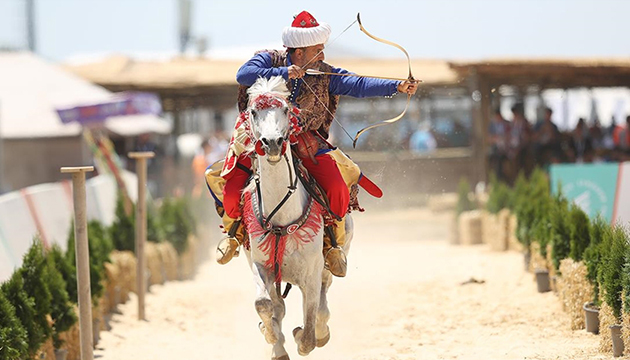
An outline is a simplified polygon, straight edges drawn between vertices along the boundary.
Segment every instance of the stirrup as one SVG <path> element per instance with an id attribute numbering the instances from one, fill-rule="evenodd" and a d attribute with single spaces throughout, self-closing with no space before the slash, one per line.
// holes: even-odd
<path id="1" fill-rule="evenodd" d="M 216 252 L 216 259 L 219 264 L 226 264 L 233 258 L 239 256 L 240 250 L 240 245 L 237 239 L 233 237 L 226 237 L 220 241 L 217 247 Z"/>

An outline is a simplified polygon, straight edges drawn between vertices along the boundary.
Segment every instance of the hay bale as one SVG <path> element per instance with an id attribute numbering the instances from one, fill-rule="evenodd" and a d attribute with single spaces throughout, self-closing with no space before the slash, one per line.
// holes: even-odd
<path id="1" fill-rule="evenodd" d="M 626 349 L 630 349 L 630 313 L 624 313 L 622 316 L 622 330 L 621 328 L 622 334 L 622 339 L 624 344 L 624 348 Z"/>
<path id="2" fill-rule="evenodd" d="M 492 214 L 485 210 L 481 210 L 482 226 L 482 243 L 492 244 L 494 235 L 496 216 Z"/>
<path id="3" fill-rule="evenodd" d="M 172 244 L 166 242 L 158 244 L 157 248 L 160 255 L 163 268 L 165 274 L 166 280 L 170 281 L 177 280 L 178 276 L 178 260 L 177 253 Z"/>
<path id="4" fill-rule="evenodd" d="M 429 209 L 433 212 L 455 211 L 458 200 L 458 196 L 457 193 L 443 193 L 445 194 L 434 195 L 430 196 L 427 204 Z"/>
<path id="5" fill-rule="evenodd" d="M 500 251 L 504 251 L 508 250 L 509 246 L 508 244 L 509 240 L 509 229 L 510 211 L 507 209 L 502 209 L 497 215 L 497 227 L 496 246 L 495 250 Z"/>
<path id="6" fill-rule="evenodd" d="M 460 214 L 459 219 L 459 229 L 460 243 L 464 245 L 482 244 L 482 216 L 481 212 L 477 210 L 472 211 L 464 212 Z"/>
<path id="7" fill-rule="evenodd" d="M 533 242 L 530 246 L 531 257 L 530 261 L 529 270 L 530 272 L 535 274 L 535 270 L 541 269 L 550 270 L 547 259 L 540 254 L 540 246 L 538 242 Z"/>
<path id="8" fill-rule="evenodd" d="M 48 338 L 37 351 L 37 353 L 35 359 L 55 359 L 54 348 L 52 338 Z"/>
<path id="9" fill-rule="evenodd" d="M 591 301 L 593 297 L 593 288 L 586 277 L 587 275 L 587 268 L 583 262 L 576 262 L 571 259 L 563 259 L 560 264 L 560 271 L 562 274 L 562 292 L 561 299 L 563 303 L 563 307 L 570 317 L 571 330 L 584 329 L 585 323 L 583 307 L 584 303 Z"/>
<path id="10" fill-rule="evenodd" d="M 521 244 L 516 236 L 516 231 L 518 224 L 518 220 L 515 214 L 510 213 L 508 220 L 508 227 L 507 231 L 508 241 L 508 249 L 521 252 L 525 251 L 523 244 Z"/>
<path id="11" fill-rule="evenodd" d="M 148 285 L 162 284 L 165 280 L 162 268 L 162 263 L 160 254 L 157 248 L 157 244 L 150 242 L 146 242 L 145 246 L 146 268 L 150 274 Z"/>
<path id="12" fill-rule="evenodd" d="M 617 321 L 611 308 L 604 302 L 603 302 L 599 312 L 600 328 L 600 336 L 599 351 L 607 354 L 612 353 L 612 340 L 609 328 L 609 326 L 614 325 L 618 322 Z"/>
<path id="13" fill-rule="evenodd" d="M 450 244 L 456 245 L 460 244 L 459 234 L 458 217 L 457 215 L 454 211 L 450 221 L 451 222 L 450 227 L 451 228 L 450 235 Z"/>
<path id="14" fill-rule="evenodd" d="M 78 321 L 66 332 L 60 334 L 60 338 L 64 343 L 62 347 L 68 351 L 66 360 L 80 360 L 80 325 Z M 79 314 L 79 308 L 75 305 L 74 307 L 75 313 Z"/>
<path id="15" fill-rule="evenodd" d="M 127 301 L 129 292 L 135 292 L 136 284 L 136 259 L 133 253 L 129 251 L 114 251 L 111 255 L 112 263 L 116 264 L 119 268 L 119 274 L 118 283 L 120 287 L 120 300 L 122 304 Z"/>
<path id="16" fill-rule="evenodd" d="M 118 265 L 113 263 L 105 263 L 105 295 L 106 303 L 105 308 L 108 313 L 114 311 L 117 306 L 119 301 L 122 301 L 120 297 L 119 291 L 120 287 L 119 281 L 120 275 L 120 270 Z"/>
<path id="17" fill-rule="evenodd" d="M 190 235 L 188 238 L 188 242 L 186 250 L 180 255 L 179 262 L 179 269 L 180 279 L 189 279 L 193 277 L 196 269 L 197 263 L 196 259 L 197 241 L 194 236 Z"/>

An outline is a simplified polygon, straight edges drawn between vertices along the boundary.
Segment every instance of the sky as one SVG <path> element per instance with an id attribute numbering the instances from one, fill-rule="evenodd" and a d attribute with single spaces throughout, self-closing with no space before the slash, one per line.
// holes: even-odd
<path id="1" fill-rule="evenodd" d="M 210 50 L 242 46 L 255 47 L 261 44 L 279 44 L 282 28 L 289 25 L 293 15 L 308 9 L 319 21 L 328 22 L 332 27 L 333 48 L 364 57 L 400 57 L 398 50 L 375 42 L 360 32 L 356 24 L 342 35 L 336 38 L 360 13 L 365 28 L 377 36 L 400 43 L 414 58 L 477 59 L 496 57 L 609 57 L 630 56 L 630 42 L 627 38 L 630 1 L 616 0 L 419 0 L 412 1 L 338 0 L 303 1 L 268 0 L 193 0 L 192 34 L 209 38 Z M 171 55 L 178 51 L 178 0 L 35 0 L 37 47 L 38 54 L 53 61 L 62 61 L 83 56 L 95 56 L 115 53 L 146 56 Z M 25 38 L 23 10 L 24 0 L 0 0 L 0 46 L 23 44 Z"/>

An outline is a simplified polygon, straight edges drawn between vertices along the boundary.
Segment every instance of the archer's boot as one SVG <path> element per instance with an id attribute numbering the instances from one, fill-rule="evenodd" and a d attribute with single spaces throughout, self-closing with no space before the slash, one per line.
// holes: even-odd
<path id="1" fill-rule="evenodd" d="M 227 236 L 219 242 L 216 252 L 216 259 L 219 264 L 226 264 L 234 257 L 238 257 L 240 245 L 244 243 L 246 236 L 247 236 L 243 225 L 241 225 L 241 220 L 235 220 L 224 214 L 222 219 L 223 221 L 224 228 L 227 232 Z"/>
<path id="2" fill-rule="evenodd" d="M 326 228 L 324 235 L 324 241 L 323 252 L 325 263 L 325 268 L 329 270 L 334 276 L 341 277 L 345 277 L 347 270 L 347 259 L 343 247 L 345 244 L 346 235 L 345 228 L 345 217 L 340 221 L 335 221 L 334 225 Z M 336 239 L 337 246 L 333 247 L 331 235 Z"/>

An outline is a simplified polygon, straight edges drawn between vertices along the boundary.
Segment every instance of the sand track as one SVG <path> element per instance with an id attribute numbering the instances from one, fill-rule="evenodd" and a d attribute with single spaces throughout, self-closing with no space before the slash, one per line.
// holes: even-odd
<path id="1" fill-rule="evenodd" d="M 314 350 L 306 359 L 402 359 L 605 359 L 613 357 L 599 355 L 596 350 L 599 338 L 584 331 L 569 331 L 569 321 L 554 293 L 538 294 L 531 274 L 523 272 L 522 255 L 515 253 L 493 253 L 486 246 L 460 247 L 448 245 L 448 216 L 434 215 L 422 208 L 413 210 L 357 214 L 355 239 L 349 259 L 348 278 L 335 280 L 330 292 L 331 327 L 332 339 L 326 347 Z M 147 322 L 137 322 L 135 298 L 120 307 L 122 314 L 113 316 L 110 332 L 103 332 L 95 355 L 101 360 L 128 359 L 141 360 L 204 359 L 269 359 L 270 349 L 257 328 L 259 320 L 253 306 L 254 287 L 244 256 L 225 266 L 220 266 L 212 261 L 205 263 L 194 280 L 154 286 L 146 299 Z M 287 300 L 287 316 L 284 322 L 287 349 L 293 359 L 300 359 L 290 331 L 301 324 L 301 296 L 295 288 Z M 482 284 L 460 284 L 472 278 L 486 281 Z"/>

